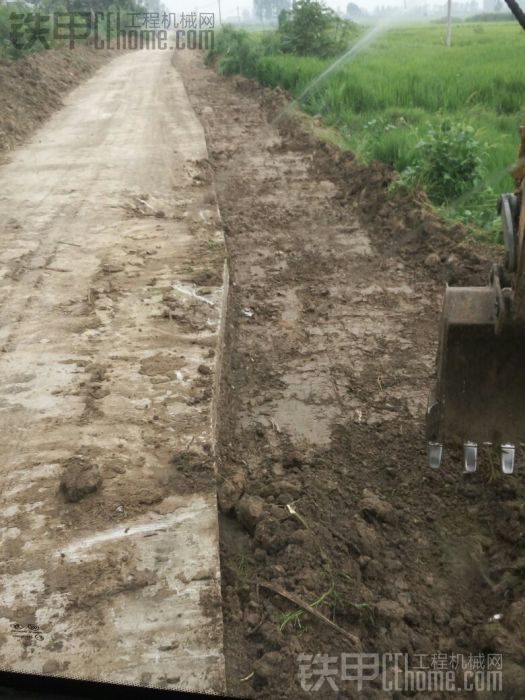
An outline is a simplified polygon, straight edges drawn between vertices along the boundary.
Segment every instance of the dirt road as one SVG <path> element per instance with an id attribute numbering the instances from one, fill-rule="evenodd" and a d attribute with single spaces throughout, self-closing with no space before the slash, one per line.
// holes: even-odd
<path id="1" fill-rule="evenodd" d="M 409 653 L 411 664 L 431 668 L 440 654 L 450 660 L 482 654 L 504 654 L 504 697 L 523 698 L 525 606 L 520 543 L 525 527 L 523 473 L 508 481 L 485 461 L 483 471 L 473 476 L 461 474 L 460 454 L 448 454 L 441 472 L 428 469 L 423 425 L 427 395 L 434 364 L 439 314 L 445 282 L 483 284 L 489 267 L 484 251 L 460 242 L 462 230 L 445 225 L 411 195 L 387 191 L 392 175 L 380 166 L 362 166 L 315 136 L 315 121 L 295 119 L 286 112 L 287 99 L 242 79 L 227 79 L 204 67 L 198 57 L 182 54 L 176 60 L 194 106 L 204 125 L 225 229 L 232 281 L 227 328 L 227 349 L 220 437 L 221 546 L 228 687 L 240 696 L 294 698 L 305 697 L 387 698 L 380 672 L 358 692 L 355 681 L 341 681 L 342 652 Z M 463 688 L 462 663 L 451 666 L 457 682 L 456 698 L 476 696 Z M 301 601 L 314 605 L 326 620 L 301 612 Z M 412 697 L 436 698 L 450 695 L 429 689 L 423 693 L 407 692 Z M 299 673 L 299 654 L 305 654 L 303 683 Z"/>
<path id="2" fill-rule="evenodd" d="M 17 670 L 175 687 L 222 691 L 224 684 L 212 412 L 212 400 L 223 299 L 223 233 L 211 182 L 203 133 L 167 52 L 146 51 L 117 57 L 67 98 L 66 105 L 0 169 L 0 328 L 1 522 L 0 593 L 0 666 Z"/>
<path id="3" fill-rule="evenodd" d="M 427 468 L 423 427 L 426 399 L 434 362 L 439 311 L 445 283 L 483 283 L 489 265 L 485 252 L 461 241 L 462 231 L 444 224 L 411 195 L 390 191 L 391 174 L 380 166 L 362 166 L 317 137 L 315 122 L 283 115 L 288 100 L 244 80 L 228 80 L 203 66 L 201 55 L 178 51 L 173 69 L 167 53 L 144 52 L 119 57 L 71 95 L 66 106 L 0 172 L 0 205 L 3 209 L 0 386 L 3 443 L 0 608 L 0 664 L 18 669 L 127 680 L 147 684 L 229 691 L 243 697 L 312 698 L 311 681 L 320 682 L 315 697 L 385 698 L 381 669 L 360 691 L 340 674 L 341 653 L 404 654 L 430 668 L 437 656 L 504 655 L 504 692 L 494 697 L 524 697 L 525 566 L 521 544 L 525 527 L 523 470 L 506 480 L 489 463 L 476 475 L 462 475 L 458 455 L 448 454 L 439 473 Z M 312 664 L 315 654 L 329 656 L 337 691 Z M 441 692 L 400 691 L 392 697 L 448 697 Z M 460 664 L 454 669 L 458 697 L 468 697 Z M 223 226 L 231 283 L 225 304 Z M 220 510 L 221 576 L 217 548 L 216 475 Z M 224 356 L 220 356 L 221 320 L 226 323 Z M 219 591 L 222 583 L 224 646 Z M 307 664 L 301 680 L 299 654 Z"/>

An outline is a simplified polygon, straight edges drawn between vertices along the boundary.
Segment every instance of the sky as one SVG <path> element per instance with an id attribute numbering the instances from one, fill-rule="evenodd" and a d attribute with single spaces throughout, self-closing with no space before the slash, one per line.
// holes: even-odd
<path id="1" fill-rule="evenodd" d="M 164 0 L 170 11 L 178 13 L 183 12 L 185 13 L 197 10 L 197 12 L 215 12 L 216 24 L 218 21 L 218 0 Z M 237 7 L 241 18 L 244 7 L 251 12 L 253 4 L 252 0 L 220 0 L 221 4 L 221 10 L 223 22 L 227 19 L 234 19 L 237 15 Z M 405 0 L 350 0 L 368 11 L 372 11 L 375 7 L 385 5 L 392 7 L 403 7 Z M 339 8 L 344 12 L 346 5 L 349 0 L 325 0 L 325 4 L 331 7 L 335 10 Z"/>

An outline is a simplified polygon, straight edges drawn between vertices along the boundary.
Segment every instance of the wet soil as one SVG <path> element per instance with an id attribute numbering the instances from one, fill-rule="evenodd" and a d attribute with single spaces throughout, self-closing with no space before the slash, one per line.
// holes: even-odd
<path id="1" fill-rule="evenodd" d="M 64 103 L 22 148 L 14 149 L 0 169 L 0 431 L 2 435 L 0 556 L 0 667 L 24 673 L 66 676 L 171 688 L 224 691 L 216 483 L 213 456 L 212 400 L 222 315 L 225 248 L 209 170 L 204 134 L 166 51 L 123 52 L 65 98 Z M 37 637 L 23 632 L 31 625 L 42 631 Z"/>
<path id="2" fill-rule="evenodd" d="M 427 466 L 423 420 L 434 367 L 439 317 L 445 284 L 484 284 L 494 251 L 466 242 L 464 230 L 439 221 L 422 196 L 391 191 L 392 173 L 380 165 L 361 165 L 329 144 L 319 141 L 306 119 L 281 114 L 287 98 L 242 79 L 227 79 L 204 67 L 200 56 L 180 55 L 176 61 L 193 104 L 204 125 L 226 234 L 231 278 L 219 443 L 222 571 L 227 669 L 230 693 L 242 697 L 279 698 L 312 697 L 299 685 L 297 656 L 301 653 L 339 656 L 343 652 L 399 652 L 414 655 L 497 653 L 504 655 L 504 692 L 495 696 L 522 698 L 525 692 L 524 646 L 525 614 L 523 535 L 525 531 L 524 474 L 504 479 L 487 457 L 476 475 L 463 475 L 459 454 L 447 452 L 442 469 L 434 473 Z M 325 682 L 316 697 L 381 698 L 388 696 L 376 678 L 358 694 L 355 683 L 338 681 L 338 694 Z M 325 618 L 301 612 L 301 601 L 312 604 Z M 411 693 L 410 697 L 441 697 L 440 693 Z"/>

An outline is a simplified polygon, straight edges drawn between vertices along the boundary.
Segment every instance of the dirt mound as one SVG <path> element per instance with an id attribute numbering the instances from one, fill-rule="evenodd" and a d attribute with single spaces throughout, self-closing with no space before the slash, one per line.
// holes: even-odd
<path id="1" fill-rule="evenodd" d="M 37 52 L 12 62 L 0 62 L 0 157 L 21 142 L 57 109 L 62 106 L 62 97 L 83 80 L 88 77 L 114 54 L 110 52 L 83 47 L 78 47 L 73 50 L 62 49 Z"/>
<path id="2" fill-rule="evenodd" d="M 91 463 L 80 457 L 73 457 L 68 460 L 64 466 L 64 472 L 60 481 L 60 490 L 63 494 L 66 501 L 71 503 L 80 501 L 87 495 L 96 491 L 100 486 L 102 482 L 102 477 L 99 469 L 97 465 Z"/>

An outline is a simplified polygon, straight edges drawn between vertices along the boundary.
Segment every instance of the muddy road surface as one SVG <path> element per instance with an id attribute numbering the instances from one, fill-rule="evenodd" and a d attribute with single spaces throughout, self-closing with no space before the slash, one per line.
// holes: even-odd
<path id="1" fill-rule="evenodd" d="M 447 454 L 442 470 L 433 473 L 427 466 L 423 426 L 427 397 L 434 366 L 439 315 L 445 282 L 484 284 L 490 253 L 462 241 L 462 230 L 442 224 L 416 197 L 388 191 L 391 175 L 381 166 L 364 167 L 317 138 L 311 121 L 283 114 L 288 100 L 242 79 L 227 79 L 204 67 L 198 57 L 180 54 L 176 58 L 193 105 L 204 126 L 226 235 L 231 278 L 220 430 L 219 496 L 227 685 L 238 696 L 271 698 L 326 697 L 449 697 L 436 686 L 418 694 L 406 684 L 387 690 L 378 666 L 384 654 L 408 655 L 409 669 L 443 669 L 443 662 L 452 673 L 456 697 L 476 697 L 466 685 L 462 670 L 504 656 L 503 692 L 493 697 L 519 698 L 525 691 L 523 652 L 525 614 L 522 539 L 525 528 L 523 476 L 506 479 L 486 459 L 478 475 L 463 475 L 459 454 Z M 369 679 L 358 693 L 353 653 L 371 653 Z M 395 683 L 393 664 L 384 662 L 386 683 Z M 350 654 L 347 678 L 343 680 L 343 653 Z M 324 617 L 304 612 L 307 603 Z"/>
<path id="2" fill-rule="evenodd" d="M 439 221 L 420 198 L 390 189 L 391 173 L 379 166 L 363 166 L 318 137 L 317 123 L 287 111 L 287 97 L 244 80 L 220 77 L 194 52 L 144 52 L 119 56 L 69 95 L 63 108 L 0 168 L 1 237 L 0 242 L 0 421 L 3 439 L 1 466 L 0 666 L 23 671 L 96 678 L 263 698 L 449 698 L 439 687 L 410 688 L 393 667 L 451 671 L 455 697 L 524 697 L 525 564 L 521 544 L 525 528 L 523 473 L 504 480 L 486 454 L 478 474 L 463 475 L 458 454 L 448 453 L 440 472 L 427 468 L 423 425 L 436 348 L 438 320 L 445 284 L 484 283 L 492 253 L 463 240 L 464 232 Z M 476 692 L 465 686 L 465 672 L 489 661 L 503 663 L 503 692 Z M 359 689 L 355 663 L 367 663 Z"/>
<path id="3" fill-rule="evenodd" d="M 223 298 L 223 233 L 209 175 L 204 134 L 166 51 L 122 54 L 68 96 L 65 107 L 54 115 L 25 147 L 13 152 L 0 170 L 0 403 L 1 449 L 0 667 L 20 671 L 223 692 L 224 688 L 216 496 L 213 450 L 212 401 Z"/>

